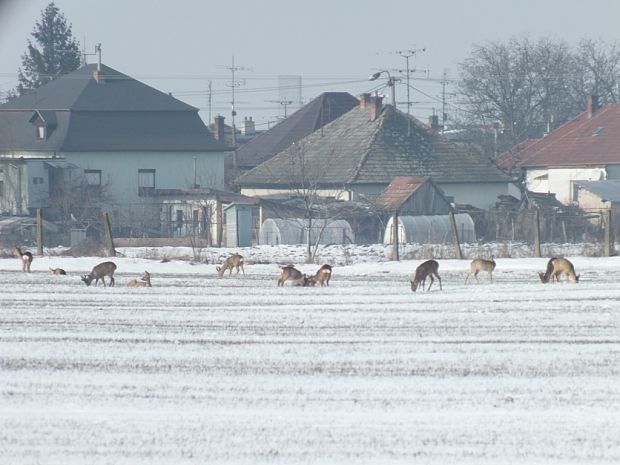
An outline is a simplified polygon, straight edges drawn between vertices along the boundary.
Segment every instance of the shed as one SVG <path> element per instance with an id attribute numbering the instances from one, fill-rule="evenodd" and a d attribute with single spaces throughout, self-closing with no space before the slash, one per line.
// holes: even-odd
<path id="1" fill-rule="evenodd" d="M 267 219 L 262 224 L 260 232 L 260 244 L 265 245 L 294 244 L 304 244 L 308 242 L 308 220 L 303 218 L 288 218 L 286 219 Z M 319 244 L 346 244 L 354 242 L 355 238 L 353 231 L 349 223 L 344 220 L 334 220 L 316 219 L 312 221 L 311 242 L 315 243 L 318 236 L 320 235 Z"/>
<path id="2" fill-rule="evenodd" d="M 246 247 L 252 245 L 252 214 L 253 204 L 237 203 L 232 203 L 224 209 L 226 220 L 226 247 Z"/>
<path id="3" fill-rule="evenodd" d="M 431 216 L 404 216 L 398 217 L 398 239 L 399 243 L 429 243 L 436 244 L 452 242 L 451 229 L 449 215 L 435 215 Z M 456 214 L 454 215 L 460 242 L 475 242 L 475 232 L 474 223 L 469 214 Z M 384 234 L 384 244 L 392 244 L 393 216 L 388 221 Z"/>

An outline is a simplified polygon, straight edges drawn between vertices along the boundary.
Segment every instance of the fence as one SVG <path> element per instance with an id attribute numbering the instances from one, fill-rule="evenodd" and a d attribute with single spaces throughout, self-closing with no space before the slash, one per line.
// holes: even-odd
<path id="1" fill-rule="evenodd" d="M 559 211 L 550 209 L 543 210 L 493 211 L 481 212 L 472 215 L 476 232 L 476 244 L 481 245 L 493 243 L 502 244 L 517 243 L 524 244 L 531 249 L 531 256 L 539 256 L 547 244 L 589 244 L 591 250 L 598 250 L 600 255 L 612 255 L 614 251 L 614 238 L 619 232 L 619 223 L 620 215 L 612 215 L 611 210 L 571 210 Z M 192 245 L 198 244 L 202 247 L 223 245 L 224 225 L 216 235 L 212 233 L 218 227 L 207 222 L 202 223 L 193 218 L 184 219 L 181 224 L 177 219 L 167 225 L 162 222 L 156 226 L 145 229 L 141 227 L 140 222 L 132 221 L 128 222 L 111 217 L 111 230 L 113 238 L 156 239 L 161 245 L 168 239 L 176 245 L 180 241 Z M 75 246 L 77 241 L 85 237 L 96 242 L 103 243 L 105 237 L 103 215 L 100 220 L 77 225 L 73 222 L 51 222 L 46 219 L 43 210 L 43 243 L 47 248 L 59 245 L 68 246 Z M 37 222 L 32 218 L 22 218 L 11 228 L 5 220 L 0 221 L 0 245 L 10 247 L 19 244 L 26 246 L 37 246 Z M 352 224 L 353 230 L 351 237 L 347 234 L 345 242 L 355 242 L 359 227 L 364 227 L 363 222 Z M 252 226 L 253 243 L 258 243 L 259 231 L 257 225 Z M 464 247 L 471 250 L 471 244 Z M 300 237 L 298 243 L 304 243 Z"/>

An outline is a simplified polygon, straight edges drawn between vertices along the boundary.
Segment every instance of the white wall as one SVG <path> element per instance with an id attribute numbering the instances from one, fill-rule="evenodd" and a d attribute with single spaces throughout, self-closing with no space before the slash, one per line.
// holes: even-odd
<path id="1" fill-rule="evenodd" d="M 552 168 L 530 169 L 526 169 L 526 184 L 528 189 L 534 192 L 545 193 L 555 193 L 558 200 L 564 204 L 568 204 L 572 203 L 572 181 L 597 180 L 606 180 L 606 170 L 604 166 L 599 167 Z"/>

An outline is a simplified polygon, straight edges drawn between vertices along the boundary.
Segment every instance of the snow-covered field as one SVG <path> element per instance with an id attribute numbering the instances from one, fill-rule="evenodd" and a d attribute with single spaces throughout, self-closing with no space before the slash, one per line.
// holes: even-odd
<path id="1" fill-rule="evenodd" d="M 22 273 L 18 259 L 0 259 L 0 464 L 265 464 L 483 464 L 620 463 L 620 258 L 570 257 L 581 277 L 580 283 L 541 284 L 535 272 L 544 270 L 547 259 L 498 259 L 494 285 L 481 275 L 479 284 L 463 285 L 469 261 L 439 260 L 444 290 L 411 293 L 408 279 L 420 261 L 384 262 L 371 255 L 349 266 L 336 266 L 330 288 L 277 288 L 278 265 L 268 262 L 270 248 L 245 267 L 246 275 L 218 278 L 213 265 L 143 259 L 139 250 L 124 250 L 125 258 L 117 258 L 117 288 L 86 287 L 79 278 L 103 258 L 35 257 L 31 274 Z M 126 283 L 146 270 L 152 273 L 153 288 L 127 288 Z M 302 271 L 313 272 L 319 267 L 291 259 Z M 66 268 L 68 276 L 51 276 L 49 266 Z"/>

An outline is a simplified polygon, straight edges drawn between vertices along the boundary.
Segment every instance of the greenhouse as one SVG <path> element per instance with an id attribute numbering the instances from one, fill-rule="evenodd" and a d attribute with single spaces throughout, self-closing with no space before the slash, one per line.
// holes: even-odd
<path id="1" fill-rule="evenodd" d="M 308 241 L 308 220 L 301 218 L 289 218 L 287 219 L 268 219 L 263 222 L 260 232 L 260 245 L 266 245 L 293 244 L 306 244 Z M 311 243 L 316 243 L 316 238 L 320 236 L 319 244 L 346 244 L 354 242 L 355 236 L 349 223 L 344 220 L 334 220 L 316 219 L 312 221 Z"/>
<path id="2" fill-rule="evenodd" d="M 433 244 L 452 243 L 452 236 L 449 215 L 434 215 L 432 216 L 406 216 L 398 217 L 398 239 L 399 243 L 429 243 Z M 467 214 L 454 214 L 458 234 L 458 238 L 461 243 L 468 243 L 475 242 L 475 234 L 474 223 L 471 217 Z M 392 244 L 392 238 L 393 216 L 387 223 L 384 235 L 384 244 Z"/>

